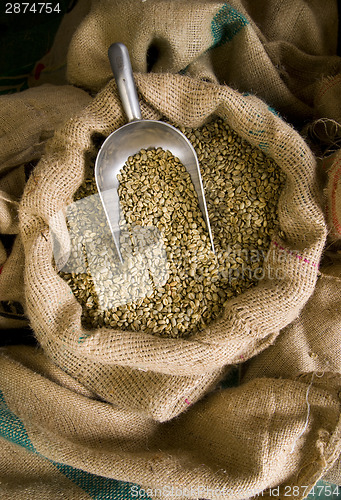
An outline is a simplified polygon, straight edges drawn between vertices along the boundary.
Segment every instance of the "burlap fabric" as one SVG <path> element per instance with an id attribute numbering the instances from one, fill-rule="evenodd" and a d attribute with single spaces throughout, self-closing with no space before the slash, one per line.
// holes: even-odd
<path id="1" fill-rule="evenodd" d="M 317 282 L 314 293 L 297 319 L 287 327 L 283 329 L 274 344 L 246 364 L 245 372 L 242 380 L 247 381 L 262 376 L 271 377 L 298 378 L 301 374 L 312 373 L 324 374 L 332 373 L 337 374 L 341 373 L 340 331 L 341 317 L 341 260 L 336 252 L 333 257 L 335 261 L 331 266 L 321 268 L 321 274 Z"/>
<path id="2" fill-rule="evenodd" d="M 15 306 L 7 308 L 8 309 L 15 309 L 10 312 L 6 312 L 6 306 L 8 300 L 17 304 L 24 304 L 23 270 L 24 260 L 24 254 L 20 236 L 17 236 L 19 230 L 18 209 L 19 203 L 25 184 L 25 175 L 24 168 L 22 165 L 12 169 L 0 177 L 0 234 L 6 240 L 0 239 L 0 328 L 19 327 L 25 326 L 28 320 L 20 317 L 20 313 Z"/>
<path id="3" fill-rule="evenodd" d="M 265 378 L 256 378 L 235 388 L 226 388 L 211 394 L 170 422 L 158 423 L 136 411 L 120 408 L 96 399 L 94 395 L 59 368 L 39 349 L 18 346 L 0 350 L 0 432 L 1 436 L 0 473 L 0 497 L 7 500 L 32 498 L 39 500 L 49 498 L 96 499 L 171 498 L 245 500 L 261 492 L 261 498 L 271 499 L 276 498 L 302 499 L 324 472 L 333 466 L 340 448 L 340 378 L 336 376 L 327 388 L 317 376 L 311 386 L 311 374 L 300 380 Z M 309 414 L 306 400 L 309 394 Z"/>
<path id="4" fill-rule="evenodd" d="M 28 76 L 27 83 L 29 88 L 40 86 L 47 83 L 55 85 L 67 85 L 66 72 L 66 64 L 67 54 L 71 38 L 82 20 L 89 12 L 91 4 L 91 0 L 78 0 L 70 3 L 67 13 L 63 17 L 53 40 L 53 44 L 45 55 L 36 62 L 35 66 Z"/>
<path id="5" fill-rule="evenodd" d="M 328 243 L 339 246 L 341 238 L 341 171 L 340 167 L 341 155 L 341 72 L 334 77 L 323 78 L 317 88 L 314 103 L 314 120 L 306 125 L 301 132 L 308 142 L 312 150 L 318 159 L 319 165 L 319 183 L 324 199 L 324 211 L 328 227 Z"/>
<path id="6" fill-rule="evenodd" d="M 62 368 L 103 399 L 126 409 L 134 409 L 163 422 L 182 412 L 211 389 L 224 374 L 228 365 L 250 358 L 272 343 L 281 329 L 294 320 L 314 289 L 319 261 L 326 235 L 326 229 L 318 198 L 314 158 L 299 135 L 270 110 L 268 106 L 253 96 L 243 96 L 227 87 L 203 82 L 183 75 L 135 75 L 141 98 L 142 113 L 145 118 L 158 118 L 163 115 L 175 123 L 196 127 L 215 114 L 224 118 L 239 134 L 273 158 L 287 175 L 287 182 L 280 200 L 279 217 L 281 228 L 286 234 L 285 243 L 275 238 L 270 247 L 267 266 L 271 270 L 257 286 L 229 302 L 221 319 L 204 331 L 194 335 L 189 339 L 164 339 L 144 333 L 109 329 L 86 330 L 81 323 L 82 310 L 65 281 L 59 277 L 52 263 L 52 250 L 48 232 L 51 217 L 72 202 L 73 195 L 85 177 L 85 156 L 94 150 L 92 136 L 99 133 L 107 135 L 125 122 L 114 83 L 110 83 L 79 116 L 73 118 L 49 141 L 45 155 L 36 168 L 36 183 L 29 179 L 20 207 L 20 221 L 26 261 L 25 273 L 27 312 L 38 340 L 48 355 Z"/>
<path id="7" fill-rule="evenodd" d="M 330 242 L 339 242 L 341 239 L 341 149 L 339 149 L 334 153 L 322 162 L 322 167 L 326 173 L 327 177 L 327 183 L 324 191 L 325 197 L 325 211 L 329 230 L 328 235 Z M 341 130 L 341 121 L 340 123 L 340 132 Z"/>
<path id="8" fill-rule="evenodd" d="M 0 169 L 1 173 L 8 169 L 40 158 L 43 151 L 46 140 L 52 137 L 55 127 L 77 112 L 90 102 L 90 98 L 86 92 L 68 85 L 58 87 L 46 84 L 38 88 L 30 89 L 20 93 L 11 95 L 0 96 Z"/>
<path id="9" fill-rule="evenodd" d="M 313 295 L 298 318 L 293 323 L 283 330 L 274 344 L 258 356 L 245 365 L 242 382 L 248 382 L 261 376 L 299 380 L 310 375 L 319 379 L 319 383 L 329 388 L 341 372 L 340 334 L 341 316 L 341 253 L 334 252 L 329 254 L 329 264 L 321 268 L 321 275 L 318 281 Z M 326 479 L 337 484 L 341 484 L 341 475 L 340 458 L 332 469 L 326 476 Z"/>
<path id="10" fill-rule="evenodd" d="M 19 318 L 20 314 L 15 312 L 20 307 L 14 306 L 15 311 L 10 313 L 1 307 L 4 302 L 10 301 L 24 306 L 24 253 L 19 233 L 18 208 L 27 177 L 35 162 L 41 158 L 47 138 L 52 137 L 55 128 L 61 123 L 88 104 L 91 98 L 84 91 L 68 86 L 57 87 L 49 85 L 25 91 L 19 94 L 0 96 L 0 234 L 6 241 L 11 237 L 13 241 L 4 245 L 4 240 L 0 241 L 0 328 L 19 327 L 24 325 L 26 320 Z M 35 182 L 33 173 L 32 181 Z"/>
<path id="11" fill-rule="evenodd" d="M 334 77 L 323 78 L 319 85 L 316 93 L 314 106 L 315 110 L 315 116 L 321 118 L 328 118 L 340 124 L 341 124 L 341 72 Z"/>
<path id="12" fill-rule="evenodd" d="M 242 92 L 250 92 L 264 98 L 268 103 L 295 124 L 313 118 L 314 98 L 322 76 L 333 76 L 339 72 L 341 67 L 340 57 L 337 57 L 338 15 L 337 1 L 333 0 L 322 3 L 317 0 L 308 3 L 303 0 L 292 0 L 284 2 L 279 0 L 253 2 L 244 0 L 216 1 L 202 1 L 135 0 L 124 2 L 120 0 L 102 0 L 93 2 L 90 14 L 85 18 L 72 39 L 69 50 L 67 75 L 70 83 L 96 91 L 100 90 L 111 77 L 111 72 L 107 57 L 107 50 L 111 43 L 119 41 L 127 45 L 132 61 L 133 70 L 137 72 L 184 72 L 189 75 L 226 84 Z"/>
<path id="13" fill-rule="evenodd" d="M 315 99 L 315 115 L 317 119 L 308 126 L 308 132 L 313 144 L 320 145 L 321 166 L 326 178 L 326 185 L 324 190 L 325 204 L 324 212 L 325 211 L 329 232 L 328 231 L 329 242 L 336 243 L 341 240 L 341 129 L 341 73 L 332 78 L 326 78 L 321 81 Z"/>

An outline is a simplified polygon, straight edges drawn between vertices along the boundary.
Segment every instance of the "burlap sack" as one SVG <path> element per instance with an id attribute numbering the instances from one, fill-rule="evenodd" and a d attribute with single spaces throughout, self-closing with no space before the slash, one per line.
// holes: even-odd
<path id="1" fill-rule="evenodd" d="M 340 331 L 341 327 L 341 259 L 330 266 L 321 269 L 321 273 L 312 296 L 297 319 L 281 331 L 274 344 L 246 364 L 245 372 L 242 378 L 245 382 L 261 376 L 272 377 L 280 377 L 297 379 L 301 374 L 310 373 L 341 373 Z"/>
<path id="2" fill-rule="evenodd" d="M 337 122 L 341 125 L 341 72 L 334 77 L 323 78 L 318 87 L 315 98 L 315 116 L 318 118 L 328 118 Z"/>
<path id="3" fill-rule="evenodd" d="M 66 64 L 67 54 L 71 38 L 81 22 L 88 13 L 90 9 L 91 0 L 77 0 L 70 2 L 67 12 L 64 15 L 53 40 L 53 44 L 45 55 L 37 61 L 34 68 L 28 76 L 27 84 L 29 88 L 40 86 L 47 83 L 55 85 L 67 85 L 66 72 Z"/>
<path id="4" fill-rule="evenodd" d="M 46 85 L 33 90 L 29 90 L 13 95 L 0 96 L 0 263 L 1 267 L 0 276 L 0 329 L 16 328 L 27 325 L 27 320 L 24 316 L 23 311 L 25 303 L 24 296 L 24 253 L 20 236 L 15 236 L 19 233 L 18 214 L 18 208 L 27 177 L 31 172 L 35 161 L 39 160 L 43 152 L 46 140 L 52 136 L 55 128 L 69 117 L 83 108 L 91 99 L 84 91 L 68 86 L 57 87 L 50 85 Z M 33 173 L 32 182 L 36 182 Z"/>
<path id="5" fill-rule="evenodd" d="M 325 197 L 325 211 L 329 230 L 328 235 L 330 242 L 337 242 L 341 240 L 341 148 L 337 152 L 323 161 L 322 166 L 327 175 L 327 183 L 324 191 Z M 341 129 L 341 121 L 340 123 L 340 131 Z"/>
<path id="6" fill-rule="evenodd" d="M 91 98 L 86 92 L 68 85 L 64 86 L 43 85 L 37 88 L 26 90 L 17 94 L 5 95 L 0 97 L 0 168 L 1 172 L 34 160 L 40 159 L 46 140 L 52 136 L 55 128 L 73 114 L 78 112 L 89 103 Z"/>
<path id="7" fill-rule="evenodd" d="M 290 325 L 283 329 L 273 345 L 247 363 L 243 368 L 242 382 L 246 383 L 261 376 L 277 378 L 281 377 L 296 380 L 300 380 L 310 374 L 320 379 L 319 382 L 327 388 L 335 376 L 341 374 L 341 357 L 340 342 L 341 320 L 341 254 L 331 253 L 329 265 L 321 269 L 321 275 L 317 283 L 314 293 L 297 319 Z M 340 458 L 332 471 L 327 475 L 326 479 L 341 485 Z"/>
<path id="8" fill-rule="evenodd" d="M 341 73 L 332 78 L 331 77 L 322 79 L 317 88 L 314 103 L 314 120 L 310 123 L 306 125 L 302 131 L 302 135 L 305 136 L 310 146 L 320 161 L 320 185 L 324 195 L 324 210 L 329 229 L 328 236 L 328 242 L 332 244 L 338 243 L 341 238 L 341 136 Z"/>
<path id="9" fill-rule="evenodd" d="M 25 183 L 25 174 L 23 166 L 19 166 L 0 176 L 0 252 L 1 256 L 0 265 L 0 329 L 9 328 L 15 328 L 25 326 L 27 322 L 23 315 L 22 305 L 24 304 L 23 277 L 24 253 L 20 238 L 16 236 L 19 230 L 18 211 L 19 201 L 23 191 Z"/>
<path id="10" fill-rule="evenodd" d="M 166 498 L 246 500 L 252 497 L 270 499 L 276 498 L 303 499 L 325 471 L 332 467 L 340 450 L 340 401 L 338 396 L 341 386 L 341 377 L 335 377 L 327 390 L 317 377 L 312 384 L 310 375 L 299 381 L 285 379 L 263 378 L 255 379 L 236 388 L 227 388 L 209 395 L 171 422 L 158 423 L 143 415 L 130 409 L 117 408 L 98 399 L 48 359 L 40 349 L 18 346 L 0 350 L 0 430 L 1 442 L 0 465 L 0 497 L 7 500 L 34 498 L 40 500 L 65 498 L 82 500 L 104 498 L 108 500 L 142 498 L 155 499 Z"/>
<path id="11" fill-rule="evenodd" d="M 107 56 L 107 50 L 111 43 L 119 41 L 126 44 L 130 53 L 133 69 L 137 72 L 160 72 L 183 73 L 212 81 L 224 83 L 242 92 L 251 92 L 263 98 L 280 113 L 296 124 L 313 117 L 314 96 L 321 77 L 336 74 L 341 69 L 341 59 L 337 57 L 338 17 L 337 2 L 333 0 L 327 2 L 296 0 L 284 1 L 278 0 L 255 2 L 238 0 L 222 1 L 201 1 L 135 0 L 124 2 L 120 0 L 102 0 L 93 2 L 91 12 L 83 21 L 72 39 L 69 50 L 67 75 L 70 83 L 96 91 L 100 90 L 111 77 L 111 71 Z"/>
<path id="12" fill-rule="evenodd" d="M 20 221 L 26 261 L 25 273 L 27 312 L 38 340 L 48 355 L 60 366 L 103 399 L 124 408 L 138 410 L 160 421 L 169 419 L 180 413 L 210 390 L 224 374 L 228 365 L 250 358 L 272 343 L 281 329 L 294 319 L 313 291 L 326 232 L 323 216 L 318 204 L 314 158 L 299 135 L 268 109 L 267 105 L 252 96 L 242 96 L 229 88 L 177 75 L 135 75 L 141 98 L 142 113 L 145 118 L 158 118 L 162 115 L 177 123 L 192 127 L 199 126 L 212 115 L 221 116 L 243 137 L 272 157 L 288 176 L 279 205 L 279 222 L 287 237 L 285 243 L 275 238 L 270 247 L 267 265 L 271 270 L 257 286 L 229 302 L 221 319 L 204 331 L 194 335 L 189 339 L 164 339 L 144 333 L 109 329 L 86 330 L 81 323 L 82 310 L 65 281 L 59 277 L 52 263 L 52 249 L 48 231 L 51 217 L 72 202 L 73 195 L 84 179 L 86 153 L 94 150 L 92 135 L 100 133 L 106 135 L 125 122 L 114 83 L 110 82 L 85 111 L 56 132 L 36 170 L 37 183 L 28 182 L 20 207 Z"/>
<path id="13" fill-rule="evenodd" d="M 6 234 L 10 235 L 17 234 L 19 229 L 18 212 L 19 201 L 24 189 L 25 181 L 25 175 L 24 166 L 22 165 L 12 169 L 7 173 L 4 173 L 0 178 L 0 234 Z"/>
<path id="14" fill-rule="evenodd" d="M 317 87 L 314 102 L 314 120 L 305 125 L 301 133 L 307 138 L 312 149 L 318 158 L 326 158 L 340 149 L 341 145 L 341 73 L 333 77 L 322 78 Z"/>

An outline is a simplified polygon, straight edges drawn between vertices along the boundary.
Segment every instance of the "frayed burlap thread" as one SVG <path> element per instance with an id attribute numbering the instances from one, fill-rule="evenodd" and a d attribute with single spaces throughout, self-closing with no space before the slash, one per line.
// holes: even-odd
<path id="1" fill-rule="evenodd" d="M 258 285 L 228 303 L 221 318 L 205 330 L 187 339 L 165 339 L 138 331 L 123 331 L 106 328 L 87 330 L 81 324 L 82 309 L 68 286 L 53 267 L 51 241 L 47 237 L 51 217 L 72 202 L 73 195 L 86 176 L 84 154 L 94 150 L 92 134 L 107 135 L 125 122 L 115 85 L 112 81 L 78 117 L 73 118 L 57 131 L 47 146 L 45 155 L 36 168 L 38 183 L 28 182 L 20 207 L 20 223 L 26 259 L 25 275 L 27 311 L 37 338 L 47 354 L 61 367 L 102 398 L 126 408 L 135 408 L 161 421 L 168 420 L 188 408 L 188 402 L 193 403 L 214 387 L 225 373 L 227 366 L 254 356 L 272 343 L 282 328 L 295 319 L 313 291 L 318 271 L 318 265 L 326 235 L 326 228 L 320 207 L 315 177 L 315 162 L 312 154 L 298 134 L 271 111 L 265 103 L 252 96 L 244 96 L 226 87 L 177 75 L 136 75 L 143 117 L 157 119 L 162 116 L 185 126 L 198 127 L 213 116 L 221 116 L 244 138 L 267 153 L 287 175 L 287 181 L 279 202 L 279 223 L 286 236 L 285 242 L 275 238 L 270 247 L 269 260 L 275 278 L 264 278 Z"/>

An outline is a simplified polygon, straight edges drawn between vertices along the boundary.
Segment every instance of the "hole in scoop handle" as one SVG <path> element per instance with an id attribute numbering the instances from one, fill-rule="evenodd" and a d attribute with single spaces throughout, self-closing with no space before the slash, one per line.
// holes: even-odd
<path id="1" fill-rule="evenodd" d="M 136 120 L 141 120 L 141 113 L 135 84 L 128 50 L 126 46 L 122 43 L 113 43 L 108 50 L 108 55 L 113 74 L 116 82 L 123 108 L 129 122 Z"/>

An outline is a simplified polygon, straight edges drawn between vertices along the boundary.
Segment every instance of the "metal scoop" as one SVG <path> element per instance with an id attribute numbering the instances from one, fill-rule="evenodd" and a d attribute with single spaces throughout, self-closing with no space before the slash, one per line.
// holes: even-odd
<path id="1" fill-rule="evenodd" d="M 142 149 L 157 148 L 168 150 L 181 161 L 189 173 L 198 197 L 198 201 L 206 224 L 213 253 L 214 247 L 212 233 L 209 220 L 198 160 L 194 149 L 186 137 L 179 131 L 171 125 L 159 121 L 142 119 L 128 51 L 125 45 L 121 43 L 116 43 L 111 45 L 108 51 L 109 60 L 111 65 L 124 111 L 128 119 L 129 123 L 110 134 L 103 144 L 98 154 L 95 165 L 95 177 L 98 190 L 121 263 L 122 259 L 119 244 L 119 237 L 120 231 L 119 226 L 120 210 L 117 175 L 123 167 L 129 156 L 133 156 Z"/>

